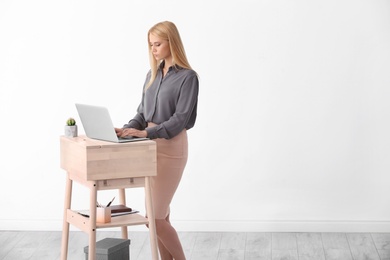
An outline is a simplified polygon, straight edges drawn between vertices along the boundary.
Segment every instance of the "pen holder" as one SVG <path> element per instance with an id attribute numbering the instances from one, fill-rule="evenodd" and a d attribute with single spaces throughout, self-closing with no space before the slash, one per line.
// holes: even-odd
<path id="1" fill-rule="evenodd" d="M 111 207 L 97 207 L 96 216 L 96 222 L 99 223 L 107 223 L 111 222 Z"/>

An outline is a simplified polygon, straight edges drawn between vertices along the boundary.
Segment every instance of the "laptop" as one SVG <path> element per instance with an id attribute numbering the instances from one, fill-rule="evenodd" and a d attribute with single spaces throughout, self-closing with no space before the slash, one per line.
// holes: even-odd
<path id="1" fill-rule="evenodd" d="M 90 138 L 95 139 L 112 142 L 120 143 L 127 142 L 131 142 L 144 140 L 148 140 L 148 138 L 142 138 L 129 136 L 127 137 L 121 138 L 117 136 L 109 113 L 108 109 L 104 107 L 76 103 L 76 107 L 84 129 L 86 136 Z"/>

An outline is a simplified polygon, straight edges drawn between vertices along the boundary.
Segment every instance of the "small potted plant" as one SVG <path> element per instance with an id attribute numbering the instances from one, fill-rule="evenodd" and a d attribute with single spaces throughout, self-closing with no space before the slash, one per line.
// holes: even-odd
<path id="1" fill-rule="evenodd" d="M 77 137 L 77 135 L 78 135 L 76 122 L 74 118 L 70 118 L 66 121 L 65 130 L 65 136 L 70 137 Z"/>

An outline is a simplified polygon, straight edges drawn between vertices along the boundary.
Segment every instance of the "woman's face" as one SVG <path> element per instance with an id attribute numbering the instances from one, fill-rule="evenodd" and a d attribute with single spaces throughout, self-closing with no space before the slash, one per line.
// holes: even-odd
<path id="1" fill-rule="evenodd" d="M 164 60 L 169 59 L 171 58 L 171 54 L 169 44 L 170 43 L 166 40 L 164 40 L 152 34 L 149 34 L 149 40 L 151 51 L 154 56 L 156 60 Z"/>

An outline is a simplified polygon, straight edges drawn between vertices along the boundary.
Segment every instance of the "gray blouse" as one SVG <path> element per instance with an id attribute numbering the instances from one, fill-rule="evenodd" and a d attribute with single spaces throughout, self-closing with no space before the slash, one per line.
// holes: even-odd
<path id="1" fill-rule="evenodd" d="M 162 65 L 158 70 L 156 78 L 145 92 L 145 88 L 151 76 L 151 71 L 148 72 L 144 86 L 142 101 L 138 107 L 136 116 L 123 126 L 123 128 L 135 128 L 141 130 L 146 129 L 148 138 L 152 139 L 159 138 L 169 139 L 174 137 L 184 129 L 189 129 L 193 127 L 196 121 L 199 84 L 197 74 L 192 70 L 182 68 L 178 66 L 171 66 L 164 78 L 162 75 Z M 154 122 L 157 126 L 147 128 L 149 122 Z"/>

